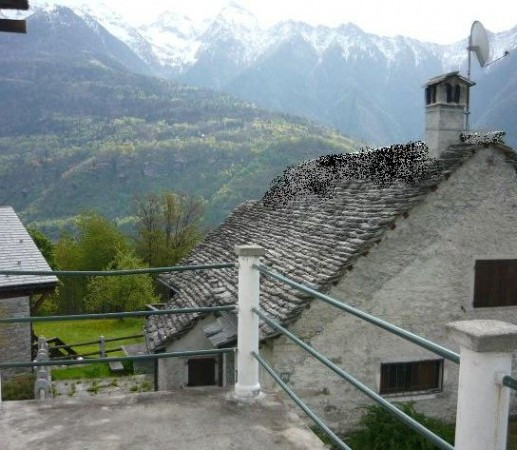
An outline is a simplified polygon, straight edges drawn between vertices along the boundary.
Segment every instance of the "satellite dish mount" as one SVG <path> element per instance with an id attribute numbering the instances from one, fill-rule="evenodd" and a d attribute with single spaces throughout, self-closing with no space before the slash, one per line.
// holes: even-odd
<path id="1" fill-rule="evenodd" d="M 485 66 L 488 60 L 490 51 L 487 32 L 483 26 L 479 21 L 474 21 L 472 25 L 467 48 L 468 54 L 468 68 L 467 77 L 470 82 L 471 76 L 471 52 L 475 52 L 476 56 L 481 67 Z M 467 93 L 467 98 L 465 114 L 465 129 L 469 130 L 470 100 L 470 95 Z"/>

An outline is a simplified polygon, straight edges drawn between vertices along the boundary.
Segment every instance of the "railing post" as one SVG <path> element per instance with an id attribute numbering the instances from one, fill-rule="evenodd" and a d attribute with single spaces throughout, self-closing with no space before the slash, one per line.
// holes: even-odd
<path id="1" fill-rule="evenodd" d="M 474 320 L 455 322 L 447 325 L 460 345 L 460 361 L 455 446 L 456 450 L 506 450 L 510 391 L 502 385 L 502 378 L 506 375 L 511 375 L 513 350 L 517 349 L 517 326 L 496 320 Z"/>
<path id="2" fill-rule="evenodd" d="M 34 386 L 34 395 L 37 400 L 42 400 L 52 398 L 51 373 L 51 366 L 40 366 L 36 368 L 37 374 Z M 46 340 L 42 335 L 38 339 L 38 352 L 35 361 L 40 362 L 50 360 L 49 355 L 49 347 Z"/>
<path id="3" fill-rule="evenodd" d="M 253 264 L 259 263 L 259 258 L 265 254 L 264 248 L 256 245 L 242 245 L 234 247 L 238 258 L 239 273 L 238 278 L 238 341 L 237 364 L 237 382 L 235 386 L 235 394 L 239 397 L 254 397 L 260 392 L 259 375 L 259 362 L 251 355 L 252 350 L 258 353 L 259 339 L 259 319 L 252 311 L 253 306 L 259 308 L 260 275 L 258 271 L 252 268 Z"/>
<path id="4" fill-rule="evenodd" d="M 105 346 L 105 337 L 101 335 L 99 341 L 99 349 L 100 357 L 102 358 L 106 357 Z"/>

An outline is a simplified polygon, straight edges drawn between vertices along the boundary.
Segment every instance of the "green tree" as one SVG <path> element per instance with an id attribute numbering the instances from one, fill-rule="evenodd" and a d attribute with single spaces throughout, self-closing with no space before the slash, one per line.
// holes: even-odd
<path id="1" fill-rule="evenodd" d="M 55 245 L 50 238 L 46 236 L 43 232 L 35 227 L 29 227 L 27 230 L 43 256 L 51 268 L 56 271 L 57 267 L 55 257 Z M 47 313 L 51 312 L 55 312 L 58 294 L 56 290 L 54 293 L 35 294 L 31 295 L 30 303 L 31 315 L 35 315 L 42 310 Z"/>
<path id="2" fill-rule="evenodd" d="M 56 244 L 55 253 L 55 261 L 60 270 L 106 270 L 120 253 L 128 252 L 129 246 L 127 238 L 117 227 L 114 223 L 97 213 L 89 212 L 79 216 L 76 223 L 77 233 L 75 237 L 69 234 L 63 235 Z M 67 314 L 85 312 L 85 298 L 88 292 L 88 285 L 89 279 L 85 277 L 79 278 L 64 278 L 62 285 L 59 290 L 57 305 L 58 312 Z"/>
<path id="3" fill-rule="evenodd" d="M 49 238 L 40 230 L 35 227 L 29 227 L 27 230 L 38 248 L 51 268 L 54 270 L 56 269 L 55 254 L 55 245 L 50 238 Z"/>
<path id="4" fill-rule="evenodd" d="M 79 232 L 77 242 L 79 249 L 79 262 L 80 270 L 104 270 L 115 258 L 119 252 L 127 252 L 129 248 L 127 237 L 119 230 L 115 223 L 97 213 L 90 212 L 85 214 L 80 215 L 77 221 L 77 225 Z"/>
<path id="5" fill-rule="evenodd" d="M 136 248 L 137 254 L 147 263 L 151 266 L 166 266 L 173 265 L 189 254 L 193 247 L 202 239 L 201 220 L 204 210 L 204 204 L 201 199 L 177 194 L 167 191 L 160 195 L 152 193 L 136 198 L 136 205 L 137 231 Z"/>
<path id="6" fill-rule="evenodd" d="M 91 312 L 118 312 L 136 310 L 144 308 L 147 303 L 157 303 L 159 299 L 154 291 L 154 285 L 152 277 L 146 274 L 141 275 L 114 276 L 106 277 L 93 277 L 90 281 L 88 287 L 88 294 L 86 298 L 86 309 Z M 107 269 L 133 269 L 145 267 L 145 265 L 139 258 L 132 254 L 119 252 Z"/>

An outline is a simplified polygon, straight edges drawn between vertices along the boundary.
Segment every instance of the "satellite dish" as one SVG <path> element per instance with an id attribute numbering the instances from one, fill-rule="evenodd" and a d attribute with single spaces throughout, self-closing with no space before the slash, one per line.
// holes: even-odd
<path id="1" fill-rule="evenodd" d="M 477 58 L 481 67 L 485 66 L 485 65 L 489 58 L 490 51 L 487 32 L 483 26 L 479 21 L 474 21 L 471 28 L 471 32 L 469 38 L 468 52 L 472 51 L 476 53 Z"/>
<path id="2" fill-rule="evenodd" d="M 478 21 L 474 21 L 472 25 L 467 48 L 468 54 L 468 68 L 467 77 L 470 81 L 471 69 L 471 52 L 475 52 L 476 56 L 481 67 L 484 67 L 489 57 L 490 50 L 487 33 L 483 25 Z M 465 129 L 469 130 L 470 100 L 470 96 L 467 96 L 467 102 L 465 112 Z"/>

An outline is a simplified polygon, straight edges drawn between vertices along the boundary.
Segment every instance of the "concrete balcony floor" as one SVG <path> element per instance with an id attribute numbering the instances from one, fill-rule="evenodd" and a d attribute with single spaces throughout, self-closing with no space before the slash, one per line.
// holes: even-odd
<path id="1" fill-rule="evenodd" d="M 0 409 L 0 450 L 30 449 L 47 450 L 83 450 L 87 449 L 112 450 L 118 449 L 186 450 L 247 449 L 318 450 L 326 448 L 298 416 L 293 406 L 289 406 L 275 394 L 263 394 L 258 398 L 246 402 L 234 399 L 232 391 L 219 388 L 191 388 L 180 390 L 90 398 L 68 399 L 60 398 L 44 402 L 28 401 L 4 402 Z"/>

